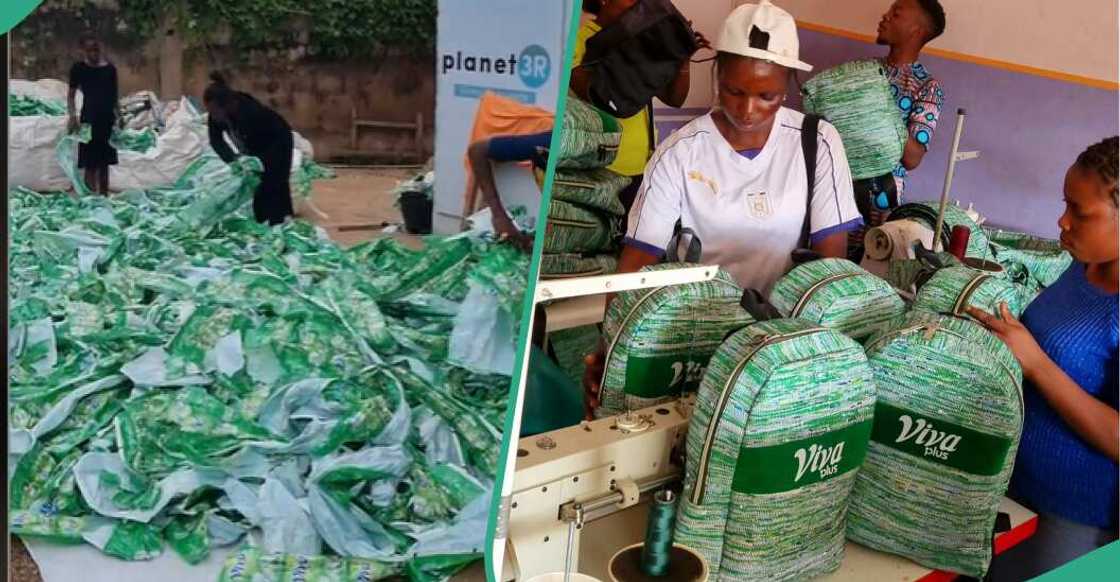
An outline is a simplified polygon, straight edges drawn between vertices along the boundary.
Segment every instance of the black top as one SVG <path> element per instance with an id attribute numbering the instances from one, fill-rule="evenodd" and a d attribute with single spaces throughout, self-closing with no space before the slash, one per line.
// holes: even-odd
<path id="1" fill-rule="evenodd" d="M 75 63 L 70 69 L 69 88 L 80 90 L 83 96 L 83 103 L 80 117 L 84 121 L 111 120 L 115 117 L 118 98 L 117 72 L 115 66 L 110 63 L 98 66 L 92 66 L 83 61 Z"/>
<path id="2" fill-rule="evenodd" d="M 244 154 L 257 157 L 261 157 L 275 145 L 290 144 L 291 127 L 278 113 L 262 104 L 250 95 L 236 91 L 234 97 L 237 101 L 236 112 L 230 116 L 226 123 L 215 122 L 212 118 L 209 122 L 209 136 L 211 145 L 217 154 L 227 163 L 235 159 L 236 155 L 224 140 L 222 134 L 227 131 L 232 133 Z"/>

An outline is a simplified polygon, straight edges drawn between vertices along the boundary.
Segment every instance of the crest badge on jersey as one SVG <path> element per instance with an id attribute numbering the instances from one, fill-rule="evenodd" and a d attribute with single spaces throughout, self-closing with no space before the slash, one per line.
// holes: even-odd
<path id="1" fill-rule="evenodd" d="M 747 193 L 747 204 L 748 210 L 753 218 L 762 219 L 770 217 L 773 213 L 770 197 L 767 192 Z"/>

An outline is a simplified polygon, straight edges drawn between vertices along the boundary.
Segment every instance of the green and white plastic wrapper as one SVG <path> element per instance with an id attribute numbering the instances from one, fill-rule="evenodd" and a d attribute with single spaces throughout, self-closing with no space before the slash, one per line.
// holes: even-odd
<path id="1" fill-rule="evenodd" d="M 621 138 L 621 132 L 619 124 L 612 116 L 600 111 L 569 93 L 567 101 L 567 106 L 563 116 L 561 138 L 558 154 L 557 167 L 562 169 L 575 168 L 585 169 L 606 167 L 614 161 Z"/>
<path id="2" fill-rule="evenodd" d="M 866 460 L 853 489 L 848 515 L 848 539 L 877 550 L 900 555 L 928 567 L 982 578 L 990 564 L 994 523 L 1012 471 L 1023 423 L 1020 367 L 1013 355 L 1000 340 L 972 321 L 922 312 L 912 312 L 895 328 L 870 341 L 867 350 L 878 390 L 874 426 Z"/>
<path id="3" fill-rule="evenodd" d="M 862 179 L 880 176 L 891 173 L 901 158 L 908 135 L 881 64 L 874 60 L 858 60 L 842 64 L 817 74 L 803 85 L 802 92 L 805 112 L 819 115 L 835 126 L 841 137 L 853 178 Z"/>
<path id="4" fill-rule="evenodd" d="M 1006 274 L 1018 287 L 1023 305 L 1027 305 L 1045 288 L 1053 284 L 1069 268 L 1073 260 L 1072 256 L 1062 248 L 1059 241 L 1040 238 L 1012 231 L 984 229 L 988 237 L 997 262 L 1005 269 Z"/>
<path id="5" fill-rule="evenodd" d="M 753 320 L 739 304 L 742 290 L 722 268 L 713 279 L 704 282 L 675 285 L 619 293 L 608 308 L 603 325 L 603 337 L 608 347 L 601 386 L 601 405 L 596 414 L 606 416 L 667 401 L 684 393 L 695 392 L 711 355 L 727 336 Z M 648 267 L 644 271 L 670 270 L 690 266 L 682 263 L 667 263 Z"/>
<path id="6" fill-rule="evenodd" d="M 709 564 L 714 582 L 810 579 L 837 570 L 843 557 L 846 506 L 866 450 L 876 397 L 872 373 L 861 346 L 840 333 L 797 319 L 779 319 L 751 324 L 728 338 L 713 355 L 702 382 L 686 439 L 686 471 L 674 542 L 697 550 Z"/>
<path id="7" fill-rule="evenodd" d="M 893 320 L 905 313 L 905 305 L 902 299 L 886 281 L 871 274 L 852 262 L 842 259 L 822 259 L 799 265 L 777 281 L 771 293 L 770 301 L 785 317 L 800 318 L 836 330 L 860 342 L 880 331 Z"/>
<path id="8" fill-rule="evenodd" d="M 1012 282 L 1002 276 L 970 268 L 964 265 L 937 270 L 919 290 L 911 309 L 968 318 L 967 307 L 975 307 L 999 316 L 1001 303 L 1006 303 L 1011 314 L 1018 319 L 1025 307 L 1020 292 Z"/>

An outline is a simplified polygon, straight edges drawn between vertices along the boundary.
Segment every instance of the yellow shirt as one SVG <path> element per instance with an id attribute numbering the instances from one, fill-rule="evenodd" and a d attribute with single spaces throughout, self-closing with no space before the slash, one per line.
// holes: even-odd
<path id="1" fill-rule="evenodd" d="M 615 161 L 607 169 L 626 176 L 639 176 L 644 172 L 644 168 L 652 153 L 649 141 L 649 118 L 647 110 L 628 118 L 619 120 L 622 136 Z M 581 64 L 586 48 L 586 43 L 589 38 L 601 30 L 600 26 L 592 20 L 587 20 L 582 24 L 577 32 L 577 41 L 573 51 L 573 67 Z"/>

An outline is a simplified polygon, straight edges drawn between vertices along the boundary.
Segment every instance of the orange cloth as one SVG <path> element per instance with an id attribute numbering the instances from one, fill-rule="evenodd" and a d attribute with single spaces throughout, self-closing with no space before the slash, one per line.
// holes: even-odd
<path id="1" fill-rule="evenodd" d="M 554 114 L 541 108 L 523 104 L 519 101 L 487 91 L 480 99 L 468 145 L 493 136 L 524 135 L 537 134 L 552 130 L 554 123 Z M 475 211 L 477 188 L 470 165 L 469 157 L 464 153 L 464 162 L 466 174 L 466 190 L 464 194 L 464 204 L 463 219 Z"/>

